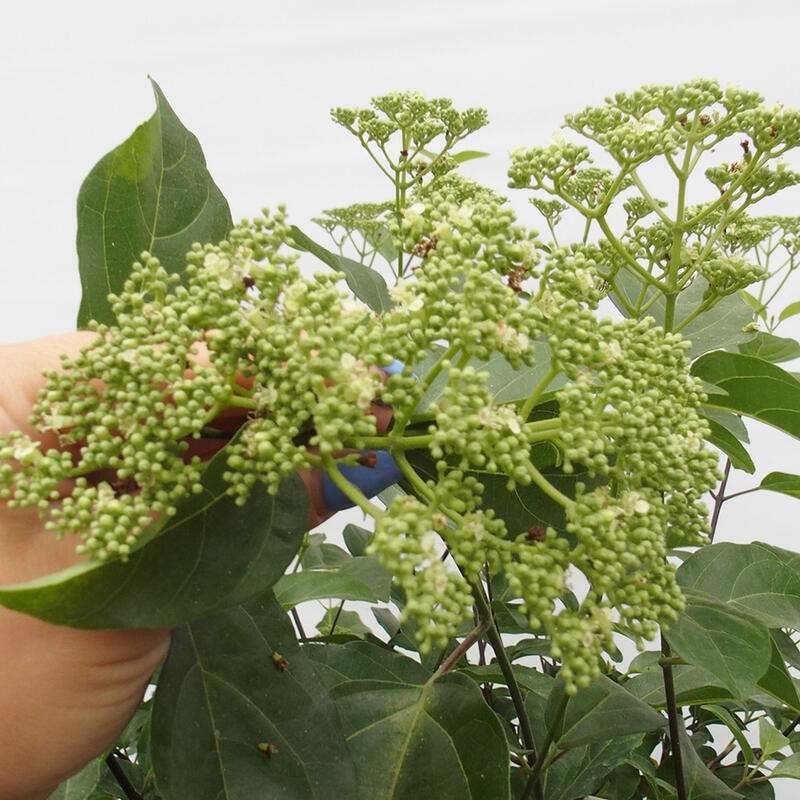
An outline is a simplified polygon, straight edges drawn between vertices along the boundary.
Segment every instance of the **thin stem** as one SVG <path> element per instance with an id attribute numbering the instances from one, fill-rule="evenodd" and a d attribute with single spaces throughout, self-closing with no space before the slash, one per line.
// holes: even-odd
<path id="1" fill-rule="evenodd" d="M 385 512 L 370 501 L 362 491 L 356 486 L 345 478 L 339 470 L 335 461 L 330 454 L 322 454 L 320 459 L 322 467 L 337 487 L 350 499 L 353 504 L 357 506 L 369 516 L 376 520 L 384 516 Z"/>
<path id="2" fill-rule="evenodd" d="M 452 652 L 441 664 L 436 671 L 438 675 L 444 674 L 453 669 L 456 665 L 472 646 L 481 640 L 489 624 L 483 620 Z"/>
<path id="3" fill-rule="evenodd" d="M 677 707 L 671 661 L 672 656 L 671 649 L 667 640 L 662 633 L 662 653 L 664 660 L 661 665 L 663 674 L 667 713 L 668 711 L 669 732 L 677 795 L 677 800 L 687 800 L 687 796 L 683 770 L 682 755 L 679 735 L 681 722 Z"/>
<path id="4" fill-rule="evenodd" d="M 143 796 L 138 791 L 132 784 L 120 765 L 117 758 L 114 753 L 109 753 L 105 760 L 106 765 L 119 785 L 128 800 L 143 800 Z"/>
<path id="5" fill-rule="evenodd" d="M 727 457 L 721 482 L 717 492 L 714 498 L 714 506 L 710 522 L 710 528 L 709 543 L 713 542 L 714 537 L 722 506 L 727 498 L 724 493 L 724 491 L 728 481 L 731 468 L 731 459 Z"/>
<path id="6" fill-rule="evenodd" d="M 558 374 L 559 370 L 556 366 L 552 364 L 548 372 L 539 383 L 534 390 L 528 397 L 520 410 L 520 414 L 521 418 L 526 420 L 549 384 Z"/>
<path id="7" fill-rule="evenodd" d="M 512 663 L 509 659 L 500 633 L 496 625 L 492 611 L 481 584 L 477 583 L 470 583 L 478 611 L 479 617 L 487 624 L 486 637 L 494 650 L 495 656 L 504 678 L 518 719 L 520 732 L 524 748 L 529 753 L 528 760 L 532 767 L 536 762 L 536 750 L 534 737 L 525 706 L 523 695 L 514 675 Z M 541 781 L 536 781 L 534 789 L 536 800 L 544 800 Z"/>

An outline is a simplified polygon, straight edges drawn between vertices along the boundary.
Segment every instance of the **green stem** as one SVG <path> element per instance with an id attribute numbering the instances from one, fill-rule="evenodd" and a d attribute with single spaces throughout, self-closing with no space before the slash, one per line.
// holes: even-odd
<path id="1" fill-rule="evenodd" d="M 551 381 L 559 374 L 559 368 L 552 363 L 549 370 L 526 400 L 520 410 L 520 417 L 526 420 Z"/>
<path id="2" fill-rule="evenodd" d="M 336 462 L 330 454 L 321 454 L 320 459 L 322 467 L 337 487 L 357 506 L 366 514 L 377 521 L 387 513 L 370 501 L 359 488 L 345 478 L 339 470 Z"/>

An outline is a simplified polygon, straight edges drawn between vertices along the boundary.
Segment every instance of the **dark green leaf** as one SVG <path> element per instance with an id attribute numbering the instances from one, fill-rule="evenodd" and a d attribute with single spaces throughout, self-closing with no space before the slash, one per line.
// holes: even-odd
<path id="1" fill-rule="evenodd" d="M 323 617 L 316 625 L 317 630 L 326 640 L 340 642 L 354 639 L 368 639 L 371 635 L 371 630 L 366 626 L 357 611 L 343 610 L 343 600 L 341 605 L 328 607 Z"/>
<path id="2" fill-rule="evenodd" d="M 486 705 L 479 689 L 465 676 L 449 673 L 422 686 L 384 681 L 357 680 L 344 683 L 332 690 L 358 773 L 359 800 L 502 800 L 509 797 L 509 769 L 506 739 L 500 721 Z"/>
<path id="3" fill-rule="evenodd" d="M 514 665 L 512 669 L 516 682 L 528 693 L 533 692 L 544 698 L 549 697 L 554 687 L 554 679 L 537 669 L 518 665 Z M 494 662 L 486 665 L 470 665 L 458 668 L 458 673 L 466 675 L 479 684 L 489 683 L 502 686 L 508 684 L 498 664 Z"/>
<path id="4" fill-rule="evenodd" d="M 767 627 L 747 614 L 743 610 L 729 606 L 714 597 L 692 589 L 684 588 L 688 606 L 668 628 L 668 638 L 674 651 L 685 660 L 710 672 L 737 697 L 748 697 L 754 684 L 765 674 L 769 666 L 772 650 L 771 639 Z"/>
<path id="5" fill-rule="evenodd" d="M 103 758 L 99 758 L 92 761 L 77 774 L 60 784 L 55 791 L 49 796 L 48 800 L 84 800 L 93 796 L 93 792 L 98 786 L 101 780 L 102 772 L 105 768 Z"/>
<path id="6" fill-rule="evenodd" d="M 204 797 L 220 800 L 325 800 L 356 797 L 355 771 L 348 754 L 334 705 L 312 666 L 298 647 L 284 611 L 268 596 L 184 626 L 174 633 L 170 653 L 160 675 L 153 713 L 151 753 L 159 787 L 169 800 L 197 800 Z"/>
<path id="7" fill-rule="evenodd" d="M 304 647 L 302 651 L 315 665 L 326 686 L 332 688 L 347 681 L 363 679 L 396 682 L 400 684 L 423 684 L 430 678 L 430 674 L 416 661 L 394 651 L 369 642 L 361 641 L 354 641 L 339 645 L 328 644 L 324 645 L 310 644 Z"/>
<path id="8" fill-rule="evenodd" d="M 337 545 L 326 541 L 324 534 L 318 533 L 309 535 L 309 544 L 303 553 L 301 562 L 303 570 L 326 569 L 335 569 L 352 559 L 351 555 Z"/>
<path id="9" fill-rule="evenodd" d="M 279 579 L 274 588 L 276 597 L 283 607 L 288 608 L 308 600 L 337 599 L 372 602 L 389 600 L 392 575 L 373 557 L 357 557 L 345 562 L 336 570 L 305 570 L 285 575 Z"/>
<path id="10" fill-rule="evenodd" d="M 291 237 L 297 249 L 306 251 L 317 257 L 322 262 L 336 271 L 344 274 L 347 284 L 355 296 L 375 311 L 382 312 L 390 310 L 393 305 L 384 279 L 378 272 L 356 261 L 334 253 L 316 243 L 296 226 L 291 227 Z"/>
<path id="11" fill-rule="evenodd" d="M 226 455 L 223 450 L 209 463 L 202 480 L 205 492 L 191 497 L 180 506 L 177 515 L 165 522 L 158 536 L 133 553 L 126 562 L 117 561 L 84 563 L 31 582 L 0 589 L 0 604 L 58 624 L 85 628 L 170 626 L 239 604 L 259 595 L 276 582 L 299 548 L 308 520 L 308 495 L 299 477 L 287 480 L 276 497 L 257 486 L 244 506 L 238 506 L 225 492 Z"/>
<path id="12" fill-rule="evenodd" d="M 684 778 L 687 794 L 687 800 L 735 800 L 743 795 L 733 791 L 709 770 L 692 745 L 687 735 L 681 726 L 680 731 L 680 745 L 682 757 Z"/>
<path id="13" fill-rule="evenodd" d="M 731 700 L 733 696 L 730 691 L 720 685 L 721 681 L 709 672 L 698 667 L 677 665 L 673 667 L 673 679 L 677 702 L 681 705 L 697 705 Z M 626 682 L 625 686 L 630 693 L 649 705 L 658 708 L 665 708 L 664 679 L 660 666 L 634 676 Z"/>
<path id="14" fill-rule="evenodd" d="M 770 628 L 785 627 L 800 631 L 800 555 L 763 543 L 756 542 L 749 544 L 718 543 L 702 548 L 690 556 L 678 569 L 678 580 L 683 589 L 693 589 L 710 594 L 744 614 L 758 619 Z"/>
<path id="15" fill-rule="evenodd" d="M 354 556 L 360 556 L 364 555 L 368 544 L 372 539 L 373 533 L 371 530 L 360 527 L 354 524 L 347 524 L 342 531 L 345 544 L 349 552 Z"/>
<path id="16" fill-rule="evenodd" d="M 86 178 L 79 191 L 77 246 L 82 289 L 78 326 L 84 328 L 90 319 L 113 324 L 114 318 L 107 297 L 110 292 L 118 293 L 140 254 L 147 251 L 158 257 L 168 272 L 177 273 L 185 268 L 185 256 L 194 242 L 217 242 L 227 235 L 232 225 L 228 204 L 208 172 L 202 150 L 195 136 L 184 127 L 170 106 L 157 84 L 153 82 L 156 104 L 156 113 L 135 131 L 131 137 L 101 159 Z"/>
<path id="17" fill-rule="evenodd" d="M 605 677 L 601 676 L 568 700 L 556 745 L 561 749 L 571 749 L 587 744 L 606 741 L 611 729 L 615 737 L 655 730 L 666 725 L 666 719 L 624 688 Z M 559 699 L 554 696 L 551 700 L 551 706 Z"/>
<path id="18" fill-rule="evenodd" d="M 576 748 L 568 751 L 547 770 L 544 795 L 549 800 L 575 800 L 597 791 L 603 786 L 611 772 L 626 761 L 642 740 L 642 734 L 617 736 L 615 728 L 613 733 L 608 729 L 605 740 Z"/>
<path id="19" fill-rule="evenodd" d="M 785 494 L 796 498 L 800 498 L 800 476 L 781 472 L 771 472 L 763 478 L 760 484 L 760 488 Z"/>
<path id="20" fill-rule="evenodd" d="M 739 352 L 745 355 L 755 356 L 774 363 L 789 361 L 800 357 L 800 344 L 795 339 L 781 337 L 765 332 L 757 332 L 752 339 L 738 345 Z"/>
<path id="21" fill-rule="evenodd" d="M 743 470 L 752 475 L 755 471 L 755 466 L 749 454 L 737 437 L 715 419 L 709 416 L 707 420 L 710 428 L 709 442 L 718 448 L 731 459 L 731 463 L 734 468 Z"/>
<path id="22" fill-rule="evenodd" d="M 723 390 L 727 393 L 709 395 L 707 405 L 711 408 L 720 408 L 752 417 L 800 438 L 800 380 L 776 365 L 756 357 L 716 350 L 703 356 L 692 365 L 692 374 Z"/>
<path id="23" fill-rule="evenodd" d="M 773 631 L 771 660 L 766 672 L 757 682 L 757 686 L 762 690 L 796 712 L 800 713 L 800 697 L 796 686 L 788 670 L 780 650 L 775 640 Z"/>

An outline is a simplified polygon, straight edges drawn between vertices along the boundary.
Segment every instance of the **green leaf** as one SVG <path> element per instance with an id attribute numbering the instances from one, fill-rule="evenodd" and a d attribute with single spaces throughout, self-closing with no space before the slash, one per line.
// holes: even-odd
<path id="1" fill-rule="evenodd" d="M 741 724 L 728 708 L 717 704 L 705 704 L 703 709 L 712 714 L 725 725 L 739 746 L 742 752 L 742 756 L 745 764 L 751 764 L 755 763 L 755 757 L 752 748 L 748 742 Z"/>
<path id="2" fill-rule="evenodd" d="M 780 761 L 772 771 L 772 778 L 783 777 L 800 779 L 800 753 L 793 753 Z"/>
<path id="3" fill-rule="evenodd" d="M 772 644 L 767 627 L 747 614 L 743 610 L 729 606 L 714 597 L 692 589 L 684 588 L 687 601 L 686 609 L 669 626 L 667 635 L 673 650 L 685 660 L 710 672 L 737 697 L 748 697 L 755 683 L 766 673 L 771 658 Z"/>
<path id="4" fill-rule="evenodd" d="M 351 523 L 345 526 L 342 533 L 345 544 L 349 552 L 354 556 L 364 556 L 366 548 L 373 536 L 373 532 L 370 530 Z"/>
<path id="5" fill-rule="evenodd" d="M 286 615 L 269 594 L 250 603 L 183 626 L 174 632 L 172 646 L 160 675 L 153 712 L 151 754 L 159 788 L 168 800 L 196 800 L 204 797 L 219 800 L 325 800 L 357 796 L 354 767 L 348 754 L 334 705 L 311 664 L 298 647 Z"/>
<path id="6" fill-rule="evenodd" d="M 291 226 L 291 237 L 297 249 L 309 252 L 325 264 L 336 271 L 344 274 L 347 284 L 355 296 L 375 311 L 382 312 L 390 310 L 393 305 L 385 280 L 378 272 L 358 262 L 332 252 L 315 242 L 295 226 Z"/>
<path id="7" fill-rule="evenodd" d="M 745 615 L 758 619 L 770 628 L 785 627 L 800 631 L 800 555 L 765 543 L 756 542 L 749 544 L 717 543 L 702 548 L 691 555 L 677 570 L 678 581 L 684 590 L 694 589 L 713 596 Z"/>
<path id="8" fill-rule="evenodd" d="M 800 498 L 800 476 L 782 472 L 771 472 L 763 478 L 760 484 L 760 488 L 788 495 L 796 498 Z"/>
<path id="9" fill-rule="evenodd" d="M 390 681 L 360 680 L 344 682 L 332 690 L 358 774 L 358 794 L 348 796 L 362 800 L 501 800 L 509 797 L 509 768 L 506 738 L 498 718 L 487 706 L 479 689 L 465 676 L 450 672 L 421 686 Z"/>
<path id="10" fill-rule="evenodd" d="M 779 314 L 779 321 L 782 322 L 789 318 L 798 314 L 800 314 L 800 301 L 796 301 L 786 306 Z"/>
<path id="11" fill-rule="evenodd" d="M 547 343 L 538 341 L 534 343 L 536 358 L 534 366 L 514 369 L 500 353 L 494 353 L 488 360 L 470 359 L 468 365 L 480 372 L 488 372 L 487 386 L 495 395 L 495 401 L 499 404 L 524 402 L 547 379 L 546 393 L 552 392 L 563 386 L 566 380 L 564 374 L 548 380 L 551 364 L 551 351 Z M 441 372 L 428 388 L 415 410 L 414 420 L 425 418 L 431 404 L 440 402 L 444 390 L 447 384 L 448 376 Z M 423 378 L 441 356 L 441 352 L 434 351 L 425 361 L 415 367 L 415 373 Z"/>
<path id="12" fill-rule="evenodd" d="M 298 549 L 308 525 L 308 496 L 302 481 L 296 477 L 285 482 L 277 496 L 269 495 L 264 488 L 256 487 L 244 506 L 238 506 L 227 493 L 223 473 L 227 468 L 225 451 L 221 451 L 208 465 L 202 479 L 204 491 L 181 504 L 175 517 L 163 522 L 159 534 L 124 561 L 87 562 L 34 581 L 0 589 L 0 604 L 54 623 L 83 628 L 144 627 L 171 626 L 236 605 L 262 593 L 279 579 Z"/>
<path id="13" fill-rule="evenodd" d="M 695 358 L 709 351 L 731 346 L 751 339 L 752 333 L 745 329 L 752 321 L 752 311 L 740 296 L 734 294 L 723 297 L 713 306 L 687 322 L 689 318 L 704 302 L 703 297 L 708 287 L 707 281 L 699 275 L 678 297 L 675 310 L 676 330 L 692 344 L 688 352 L 690 358 Z M 625 316 L 630 316 L 620 298 L 624 298 L 630 306 L 638 306 L 643 283 L 641 278 L 621 269 L 614 278 L 615 291 L 610 294 L 612 301 Z M 666 304 L 664 296 L 660 296 L 649 306 L 649 302 L 656 290 L 649 286 L 643 299 L 648 315 L 653 317 L 659 325 L 664 325 Z"/>
<path id="14" fill-rule="evenodd" d="M 710 395 L 706 404 L 709 408 L 720 408 L 752 417 L 800 438 L 800 381 L 791 374 L 774 364 L 756 357 L 722 351 L 714 351 L 703 356 L 694 363 L 691 370 L 694 375 L 723 390 L 727 393 Z"/>
<path id="15" fill-rule="evenodd" d="M 102 773 L 104 766 L 104 758 L 101 757 L 92 761 L 78 773 L 60 784 L 54 792 L 49 796 L 48 800 L 84 800 L 91 797 L 101 781 Z"/>
<path id="16" fill-rule="evenodd" d="M 358 557 L 344 563 L 337 570 L 305 570 L 285 575 L 276 583 L 274 589 L 278 602 L 287 609 L 306 601 L 336 598 L 344 600 L 374 602 L 389 601 L 392 576 L 374 557 Z"/>
<path id="17" fill-rule="evenodd" d="M 695 358 L 704 353 L 748 341 L 754 335 L 747 327 L 752 321 L 752 312 L 745 302 L 736 294 L 727 295 L 719 300 L 713 307 L 704 311 L 681 328 L 681 324 L 702 302 L 702 296 L 708 285 L 704 278 L 697 277 L 689 288 L 679 295 L 676 311 L 677 324 L 676 329 L 684 338 L 692 343 L 688 353 L 689 358 Z M 663 324 L 663 317 L 658 313 L 654 314 L 659 324 Z"/>
<path id="18" fill-rule="evenodd" d="M 731 459 L 732 466 L 752 474 L 756 471 L 755 465 L 747 451 L 736 436 L 708 414 L 707 419 L 710 430 L 708 441 L 719 449 Z"/>
<path id="19" fill-rule="evenodd" d="M 77 325 L 84 328 L 91 319 L 110 324 L 115 320 L 107 299 L 108 293 L 119 293 L 135 262 L 145 250 L 158 257 L 168 272 L 177 273 L 185 268 L 185 256 L 194 242 L 217 242 L 227 235 L 232 225 L 230 207 L 208 172 L 202 150 L 195 136 L 183 126 L 156 83 L 152 81 L 157 111 L 124 142 L 101 159 L 89 173 L 79 190 L 77 244 L 82 293 Z"/>
<path id="20" fill-rule="evenodd" d="M 455 162 L 460 164 L 472 160 L 488 157 L 491 153 L 480 151 L 470 150 L 460 151 L 460 152 L 451 154 L 451 157 Z"/>
<path id="21" fill-rule="evenodd" d="M 760 717 L 758 721 L 759 735 L 759 744 L 765 758 L 770 756 L 790 744 L 790 740 L 779 731 L 775 727 L 771 722 L 764 717 Z"/>
<path id="22" fill-rule="evenodd" d="M 770 664 L 766 672 L 757 682 L 757 687 L 782 703 L 795 711 L 800 713 L 800 696 L 794 681 L 787 668 L 786 663 L 776 640 L 776 631 L 771 631 L 772 651 Z"/>
<path id="23" fill-rule="evenodd" d="M 370 642 L 360 641 L 352 641 L 342 644 L 309 644 L 302 648 L 303 654 L 313 662 L 324 683 L 329 689 L 349 681 L 362 679 L 384 681 L 392 681 L 402 684 L 423 684 L 430 678 L 430 674 L 420 663 L 397 652 Z"/>
<path id="24" fill-rule="evenodd" d="M 615 737 L 655 730 L 666 725 L 666 719 L 624 688 L 602 675 L 593 681 L 587 688 L 581 690 L 568 701 L 557 743 L 558 749 L 570 749 L 594 742 L 602 742 L 608 739 L 609 731 L 613 729 Z M 551 699 L 551 706 L 559 700 L 554 695 Z"/>
<path id="25" fill-rule="evenodd" d="M 733 698 L 731 692 L 720 685 L 721 681 L 707 670 L 688 665 L 675 665 L 673 669 L 673 681 L 678 705 L 697 705 L 727 701 Z M 664 708 L 666 705 L 664 689 L 664 675 L 657 663 L 653 668 L 632 677 L 625 684 L 627 691 L 654 708 Z M 660 659 L 660 653 L 656 654 Z"/>
<path id="26" fill-rule="evenodd" d="M 616 736 L 616 729 L 607 730 L 605 741 L 597 742 L 568 751 L 551 765 L 545 775 L 545 785 L 544 796 L 549 800 L 575 800 L 597 791 L 603 786 L 611 772 L 617 767 L 625 762 L 642 741 L 642 734 Z"/>
<path id="27" fill-rule="evenodd" d="M 687 800 L 736 800 L 743 796 L 728 787 L 711 772 L 697 753 L 682 726 L 679 726 L 679 739 L 683 763 L 684 780 L 687 792 Z"/>
<path id="28" fill-rule="evenodd" d="M 795 339 L 781 337 L 765 332 L 757 332 L 751 340 L 739 344 L 738 348 L 740 353 L 757 357 L 774 363 L 788 361 L 800 357 L 800 344 Z"/>

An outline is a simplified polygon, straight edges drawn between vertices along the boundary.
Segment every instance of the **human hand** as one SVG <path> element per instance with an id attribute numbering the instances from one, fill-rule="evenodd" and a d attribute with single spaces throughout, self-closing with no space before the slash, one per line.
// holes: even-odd
<path id="1" fill-rule="evenodd" d="M 169 650 L 169 630 L 80 630 L 51 625 L 23 614 L 0 607 L 0 705 L 6 725 L 0 727 L 0 800 L 37 800 L 48 797 L 60 782 L 81 769 L 87 762 L 110 747 L 138 705 L 152 673 Z M 0 433 L 19 429 L 34 438 L 43 438 L 27 422 L 43 382 L 42 371 L 59 367 L 61 353 L 74 354 L 96 334 L 71 333 L 20 344 L 0 346 L 0 363 L 4 379 L 0 387 Z M 10 509 L 0 501 L 0 586 L 20 583 L 64 569 L 80 560 L 72 540 L 59 540 L 45 528 L 35 509 Z M 301 471 L 310 499 L 310 528 L 329 517 L 337 507 L 326 492 L 320 471 Z M 378 491 L 396 478 L 393 467 L 381 457 L 379 467 L 369 470 L 363 489 Z M 385 430 L 391 421 L 391 409 L 376 403 L 373 408 L 379 430 Z M 43 442 L 45 448 L 58 445 L 55 439 Z M 211 450 L 221 444 L 209 442 Z"/>

